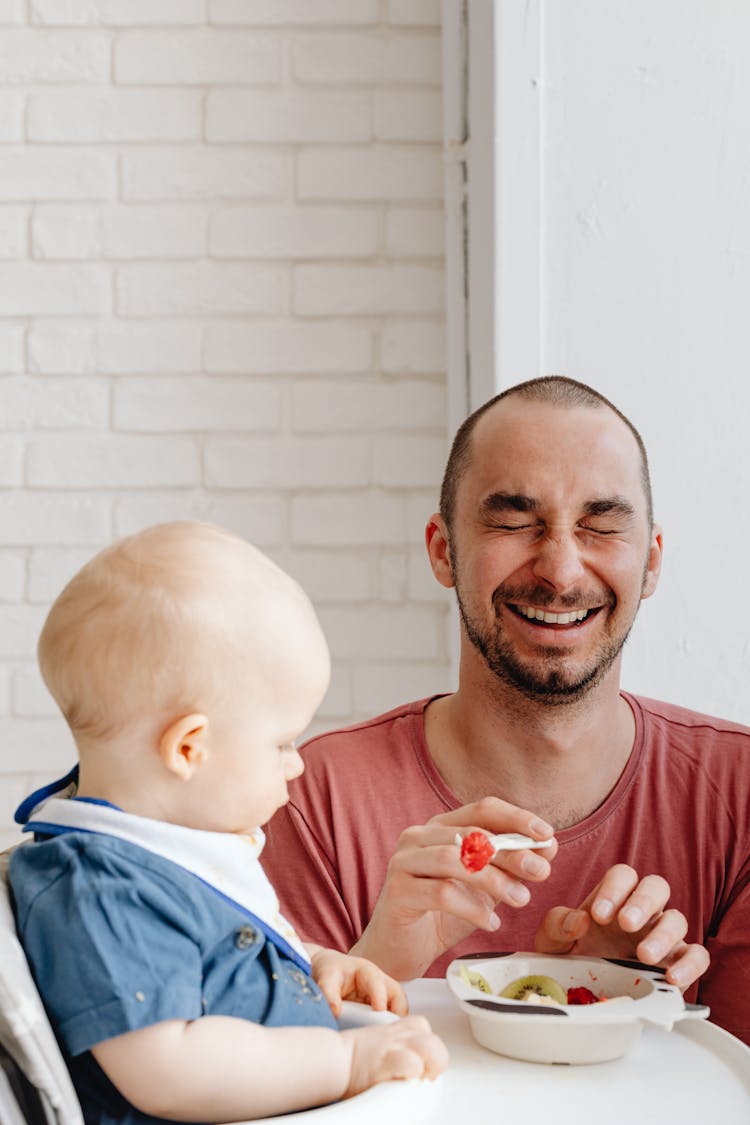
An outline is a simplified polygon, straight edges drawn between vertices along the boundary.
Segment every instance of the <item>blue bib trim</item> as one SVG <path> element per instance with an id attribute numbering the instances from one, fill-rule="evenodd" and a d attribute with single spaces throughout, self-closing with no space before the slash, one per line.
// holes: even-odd
<path id="1" fill-rule="evenodd" d="M 21 802 L 14 814 L 14 821 L 21 825 L 26 824 L 34 809 L 45 800 L 63 791 L 71 785 L 78 785 L 79 767 L 77 763 L 65 776 L 33 792 Z"/>

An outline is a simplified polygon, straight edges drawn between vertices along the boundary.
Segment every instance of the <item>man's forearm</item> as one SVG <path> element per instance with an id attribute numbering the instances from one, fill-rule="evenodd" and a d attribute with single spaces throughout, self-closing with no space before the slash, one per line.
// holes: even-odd
<path id="1" fill-rule="evenodd" d="M 408 933 L 400 934 L 402 940 L 388 940 L 380 931 L 378 927 L 371 922 L 350 950 L 350 955 L 368 959 L 397 981 L 408 981 L 421 977 L 443 950 L 434 950 L 419 940 L 420 934 L 413 941 Z"/>

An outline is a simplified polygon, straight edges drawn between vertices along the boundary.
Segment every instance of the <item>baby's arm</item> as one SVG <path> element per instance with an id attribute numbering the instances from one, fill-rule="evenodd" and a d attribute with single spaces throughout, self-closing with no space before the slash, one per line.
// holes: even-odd
<path id="1" fill-rule="evenodd" d="M 343 1032 L 324 1028 L 296 1027 L 270 1028 L 232 1017 L 206 1016 L 191 1022 L 169 1020 L 107 1040 L 92 1048 L 93 1056 L 119 1091 L 143 1113 L 178 1121 L 228 1122 L 302 1109 L 352 1096 L 379 1082 L 396 1078 L 433 1078 L 445 1068 L 448 1058 L 446 1049 L 423 1017 L 413 1017 L 390 1024 Z"/>

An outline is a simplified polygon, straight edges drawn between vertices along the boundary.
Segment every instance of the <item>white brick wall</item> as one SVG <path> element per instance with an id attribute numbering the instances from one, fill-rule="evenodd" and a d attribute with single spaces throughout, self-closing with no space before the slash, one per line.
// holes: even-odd
<path id="1" fill-rule="evenodd" d="M 443 322 L 440 0 L 0 0 L 0 842 L 16 838 L 11 811 L 26 790 L 70 765 L 72 746 L 35 669 L 34 642 L 50 602 L 75 570 L 102 544 L 158 520 L 199 517 L 223 524 L 256 542 L 303 583 L 315 601 L 331 641 L 335 674 L 315 728 L 337 725 L 448 685 L 447 599 L 429 575 L 421 543 L 424 520 L 434 508 L 447 438 Z"/>

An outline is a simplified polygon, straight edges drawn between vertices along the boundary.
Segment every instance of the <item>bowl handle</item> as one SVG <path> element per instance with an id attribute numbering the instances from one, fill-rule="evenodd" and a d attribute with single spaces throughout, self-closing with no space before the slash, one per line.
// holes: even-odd
<path id="1" fill-rule="evenodd" d="M 706 1005 L 689 1003 L 685 1002 L 685 1011 L 677 1018 L 682 1019 L 706 1019 L 710 1014 L 710 1007 Z"/>
<path id="2" fill-rule="evenodd" d="M 686 1018 L 706 1019 L 710 1010 L 706 1005 L 686 1004 L 679 989 L 660 978 L 655 984 L 654 991 L 648 996 L 639 1001 L 639 1017 L 645 1021 L 670 1030 L 676 1022 Z"/>

